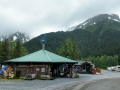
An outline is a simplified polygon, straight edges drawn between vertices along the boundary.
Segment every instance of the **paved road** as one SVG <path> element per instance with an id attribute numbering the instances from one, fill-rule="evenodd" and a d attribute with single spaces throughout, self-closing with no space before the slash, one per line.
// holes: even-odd
<path id="1" fill-rule="evenodd" d="M 60 89 L 58 90 L 120 90 L 120 72 L 112 71 L 110 71 L 102 70 L 102 75 L 87 74 L 80 74 L 81 80 L 80 82 L 76 82 L 68 85 L 66 85 Z M 106 89 L 107 88 L 109 89 Z"/>
<path id="2" fill-rule="evenodd" d="M 115 78 L 113 79 L 108 79 L 98 80 L 94 82 L 89 83 L 84 85 L 83 87 L 79 88 L 79 90 L 120 90 L 120 78 Z"/>

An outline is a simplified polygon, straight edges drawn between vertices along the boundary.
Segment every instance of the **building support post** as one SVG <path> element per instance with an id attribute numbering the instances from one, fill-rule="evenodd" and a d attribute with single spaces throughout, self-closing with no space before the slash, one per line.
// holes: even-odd
<path id="1" fill-rule="evenodd" d="M 16 65 L 14 63 L 14 74 L 16 78 Z"/>
<path id="2" fill-rule="evenodd" d="M 72 78 L 74 72 L 74 70 L 73 72 L 74 66 L 74 64 L 71 64 L 71 73 L 70 71 L 71 75 Z"/>

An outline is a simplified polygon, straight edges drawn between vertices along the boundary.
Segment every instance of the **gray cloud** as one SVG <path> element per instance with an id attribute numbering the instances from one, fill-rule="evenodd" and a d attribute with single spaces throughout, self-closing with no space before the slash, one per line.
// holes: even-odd
<path id="1" fill-rule="evenodd" d="M 38 36 L 39 35 L 43 33 L 51 32 L 55 31 L 66 30 L 70 27 L 77 24 L 81 23 L 85 20 L 96 15 L 104 13 L 108 13 L 109 14 L 114 13 L 120 15 L 120 10 L 119 12 L 120 4 L 119 6 L 120 0 L 0 0 L 0 35 L 5 35 L 18 31 L 26 33 L 32 37 Z"/>

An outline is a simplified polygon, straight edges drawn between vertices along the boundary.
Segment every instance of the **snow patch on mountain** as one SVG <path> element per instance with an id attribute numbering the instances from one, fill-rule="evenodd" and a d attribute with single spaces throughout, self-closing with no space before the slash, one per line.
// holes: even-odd
<path id="1" fill-rule="evenodd" d="M 70 27 L 67 31 L 73 31 L 74 30 L 76 26 L 72 26 L 74 27 Z"/>
<path id="2" fill-rule="evenodd" d="M 13 37 L 14 42 L 17 38 L 16 36 L 13 36 Z"/>
<path id="3" fill-rule="evenodd" d="M 115 19 L 111 19 L 118 22 L 120 22 L 120 20 Z"/>
<path id="4" fill-rule="evenodd" d="M 4 38 L 0 37 L 0 41 L 3 41 L 3 39 Z"/>
<path id="5" fill-rule="evenodd" d="M 111 19 L 111 17 L 108 17 L 108 19 Z"/>
<path id="6" fill-rule="evenodd" d="M 24 44 L 25 39 L 23 37 L 22 41 Z"/>
<path id="7" fill-rule="evenodd" d="M 114 19 L 113 17 L 113 19 L 110 17 L 108 17 L 108 19 L 113 20 L 119 22 L 120 22 L 120 19 Z"/>
<path id="8" fill-rule="evenodd" d="M 78 27 L 81 28 L 82 28 L 82 26 Z"/>
<path id="9" fill-rule="evenodd" d="M 19 37 L 18 31 L 17 34 Z"/>
<path id="10" fill-rule="evenodd" d="M 87 24 L 89 22 L 85 22 L 82 24 L 83 26 Z"/>

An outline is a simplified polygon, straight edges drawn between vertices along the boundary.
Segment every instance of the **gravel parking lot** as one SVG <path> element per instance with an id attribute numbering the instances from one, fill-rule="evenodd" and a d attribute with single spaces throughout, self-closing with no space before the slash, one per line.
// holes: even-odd
<path id="1" fill-rule="evenodd" d="M 78 85 L 90 82 L 91 81 L 95 82 L 93 81 L 96 80 L 110 78 L 120 78 L 120 72 L 110 71 L 103 70 L 101 75 L 87 74 L 80 74 L 80 78 L 58 78 L 54 80 L 28 80 L 16 81 L 12 81 L 0 80 L 0 90 L 67 90 L 67 88 L 71 89 L 72 90 L 72 88 L 74 85 Z"/>

